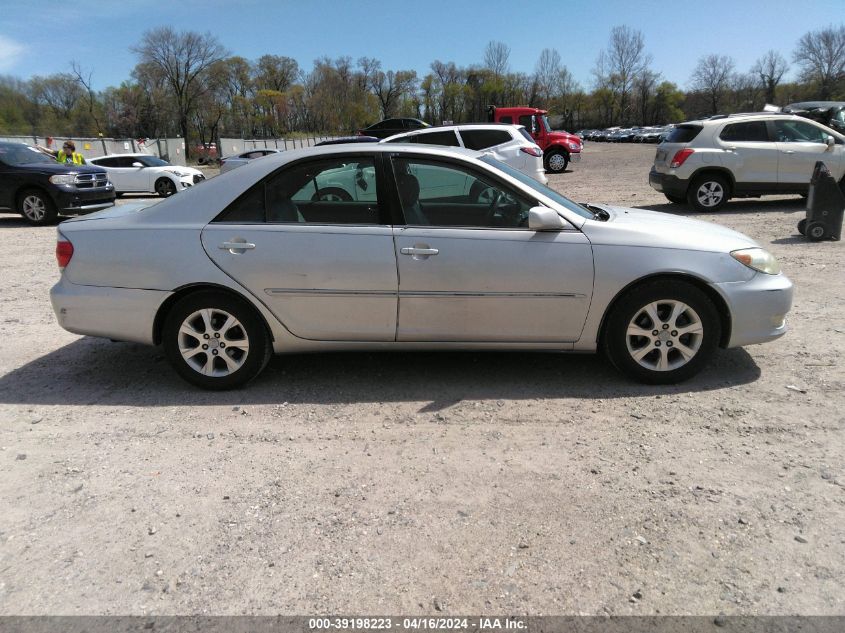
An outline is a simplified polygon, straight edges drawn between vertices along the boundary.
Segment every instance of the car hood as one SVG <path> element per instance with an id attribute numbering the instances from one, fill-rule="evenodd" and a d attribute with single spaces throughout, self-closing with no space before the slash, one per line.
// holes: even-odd
<path id="1" fill-rule="evenodd" d="M 759 246 L 756 242 L 746 235 L 715 223 L 692 219 L 672 214 L 646 210 L 598 204 L 593 205 L 609 211 L 611 217 L 607 222 L 587 220 L 581 228 L 593 244 L 619 245 L 658 248 L 667 248 L 724 253 Z"/>
<path id="2" fill-rule="evenodd" d="M 77 165 L 61 164 L 57 163 L 34 163 L 22 166 L 33 172 L 38 172 L 53 175 L 58 174 L 83 173 L 104 173 L 106 170 L 102 167 L 90 165 Z"/>
<path id="3" fill-rule="evenodd" d="M 581 139 L 576 135 L 565 132 L 556 131 L 549 134 L 549 139 L 554 142 L 568 142 L 573 141 L 581 143 Z"/>

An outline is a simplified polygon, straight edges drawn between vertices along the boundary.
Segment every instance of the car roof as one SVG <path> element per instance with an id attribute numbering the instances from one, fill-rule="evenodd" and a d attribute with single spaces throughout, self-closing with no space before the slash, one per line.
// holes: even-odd
<path id="1" fill-rule="evenodd" d="M 497 130 L 506 129 L 517 132 L 520 128 L 525 129 L 525 126 L 517 124 L 491 123 L 466 123 L 460 124 L 434 126 L 417 130 L 412 130 L 396 134 L 381 140 L 381 144 L 387 142 L 400 138 L 431 134 L 440 131 L 460 131 L 466 129 L 488 129 Z"/>

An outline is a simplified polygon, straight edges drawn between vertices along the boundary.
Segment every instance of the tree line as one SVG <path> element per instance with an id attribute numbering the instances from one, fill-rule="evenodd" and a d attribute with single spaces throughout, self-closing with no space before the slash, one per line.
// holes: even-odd
<path id="1" fill-rule="evenodd" d="M 760 110 L 765 103 L 784 104 L 795 101 L 845 99 L 845 25 L 808 32 L 799 39 L 790 57 L 797 70 L 795 82 L 783 82 L 791 66 L 779 51 L 766 50 L 748 71 L 738 70 L 732 57 L 715 53 L 702 56 L 692 72 L 685 91 L 654 69 L 641 32 L 623 25 L 612 29 L 606 47 L 598 53 L 589 87 L 577 83 L 556 49 L 543 49 L 532 73 L 511 70 L 509 45 L 491 40 L 480 62 L 465 67 L 436 59 L 422 78 L 413 70 L 385 70 L 378 59 L 319 58 L 306 70 L 292 57 L 268 54 L 252 61 L 229 53 L 214 35 L 175 31 L 168 26 L 147 31 L 132 49 L 138 60 L 127 81 L 99 92 L 92 88 L 93 72 L 72 61 L 70 71 L 27 80 L 0 76 L 0 133 L 151 138 L 177 135 L 190 141 L 186 146 L 209 143 L 221 137 L 278 137 L 295 133 L 351 133 L 383 118 L 405 116 L 420 118 L 430 123 L 484 121 L 487 105 L 524 105 L 549 109 L 560 128 L 577 128 L 664 124 L 719 113 Z"/>

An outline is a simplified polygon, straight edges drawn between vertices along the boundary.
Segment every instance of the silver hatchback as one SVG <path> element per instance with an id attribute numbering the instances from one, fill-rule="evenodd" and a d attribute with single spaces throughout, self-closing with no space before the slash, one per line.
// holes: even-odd
<path id="1" fill-rule="evenodd" d="M 597 205 L 578 205 L 524 174 L 477 152 L 420 145 L 374 145 L 332 146 L 287 152 L 256 161 L 151 207 L 127 205 L 61 224 L 56 253 L 62 273 L 50 296 L 60 325 L 71 332 L 164 346 L 168 359 L 183 379 L 205 388 L 224 389 L 241 385 L 256 376 L 274 353 L 332 350 L 506 349 L 605 352 L 616 367 L 640 381 L 669 384 L 694 376 L 718 347 L 733 347 L 773 340 L 785 333 L 793 286 L 770 255 L 746 236 L 719 226 L 654 212 Z M 481 187 L 490 194 L 481 202 L 474 193 Z"/>

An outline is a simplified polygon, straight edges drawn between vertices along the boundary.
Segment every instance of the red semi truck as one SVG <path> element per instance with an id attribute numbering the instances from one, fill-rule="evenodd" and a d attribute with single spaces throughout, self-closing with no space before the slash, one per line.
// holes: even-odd
<path id="1" fill-rule="evenodd" d="M 501 107 L 489 106 L 488 111 L 488 120 L 492 122 L 523 125 L 543 151 L 544 155 L 544 164 L 547 171 L 554 173 L 560 173 L 564 171 L 570 162 L 578 162 L 581 158 L 582 142 L 578 136 L 562 131 L 552 131 L 548 118 L 548 111 L 529 107 Z"/>

